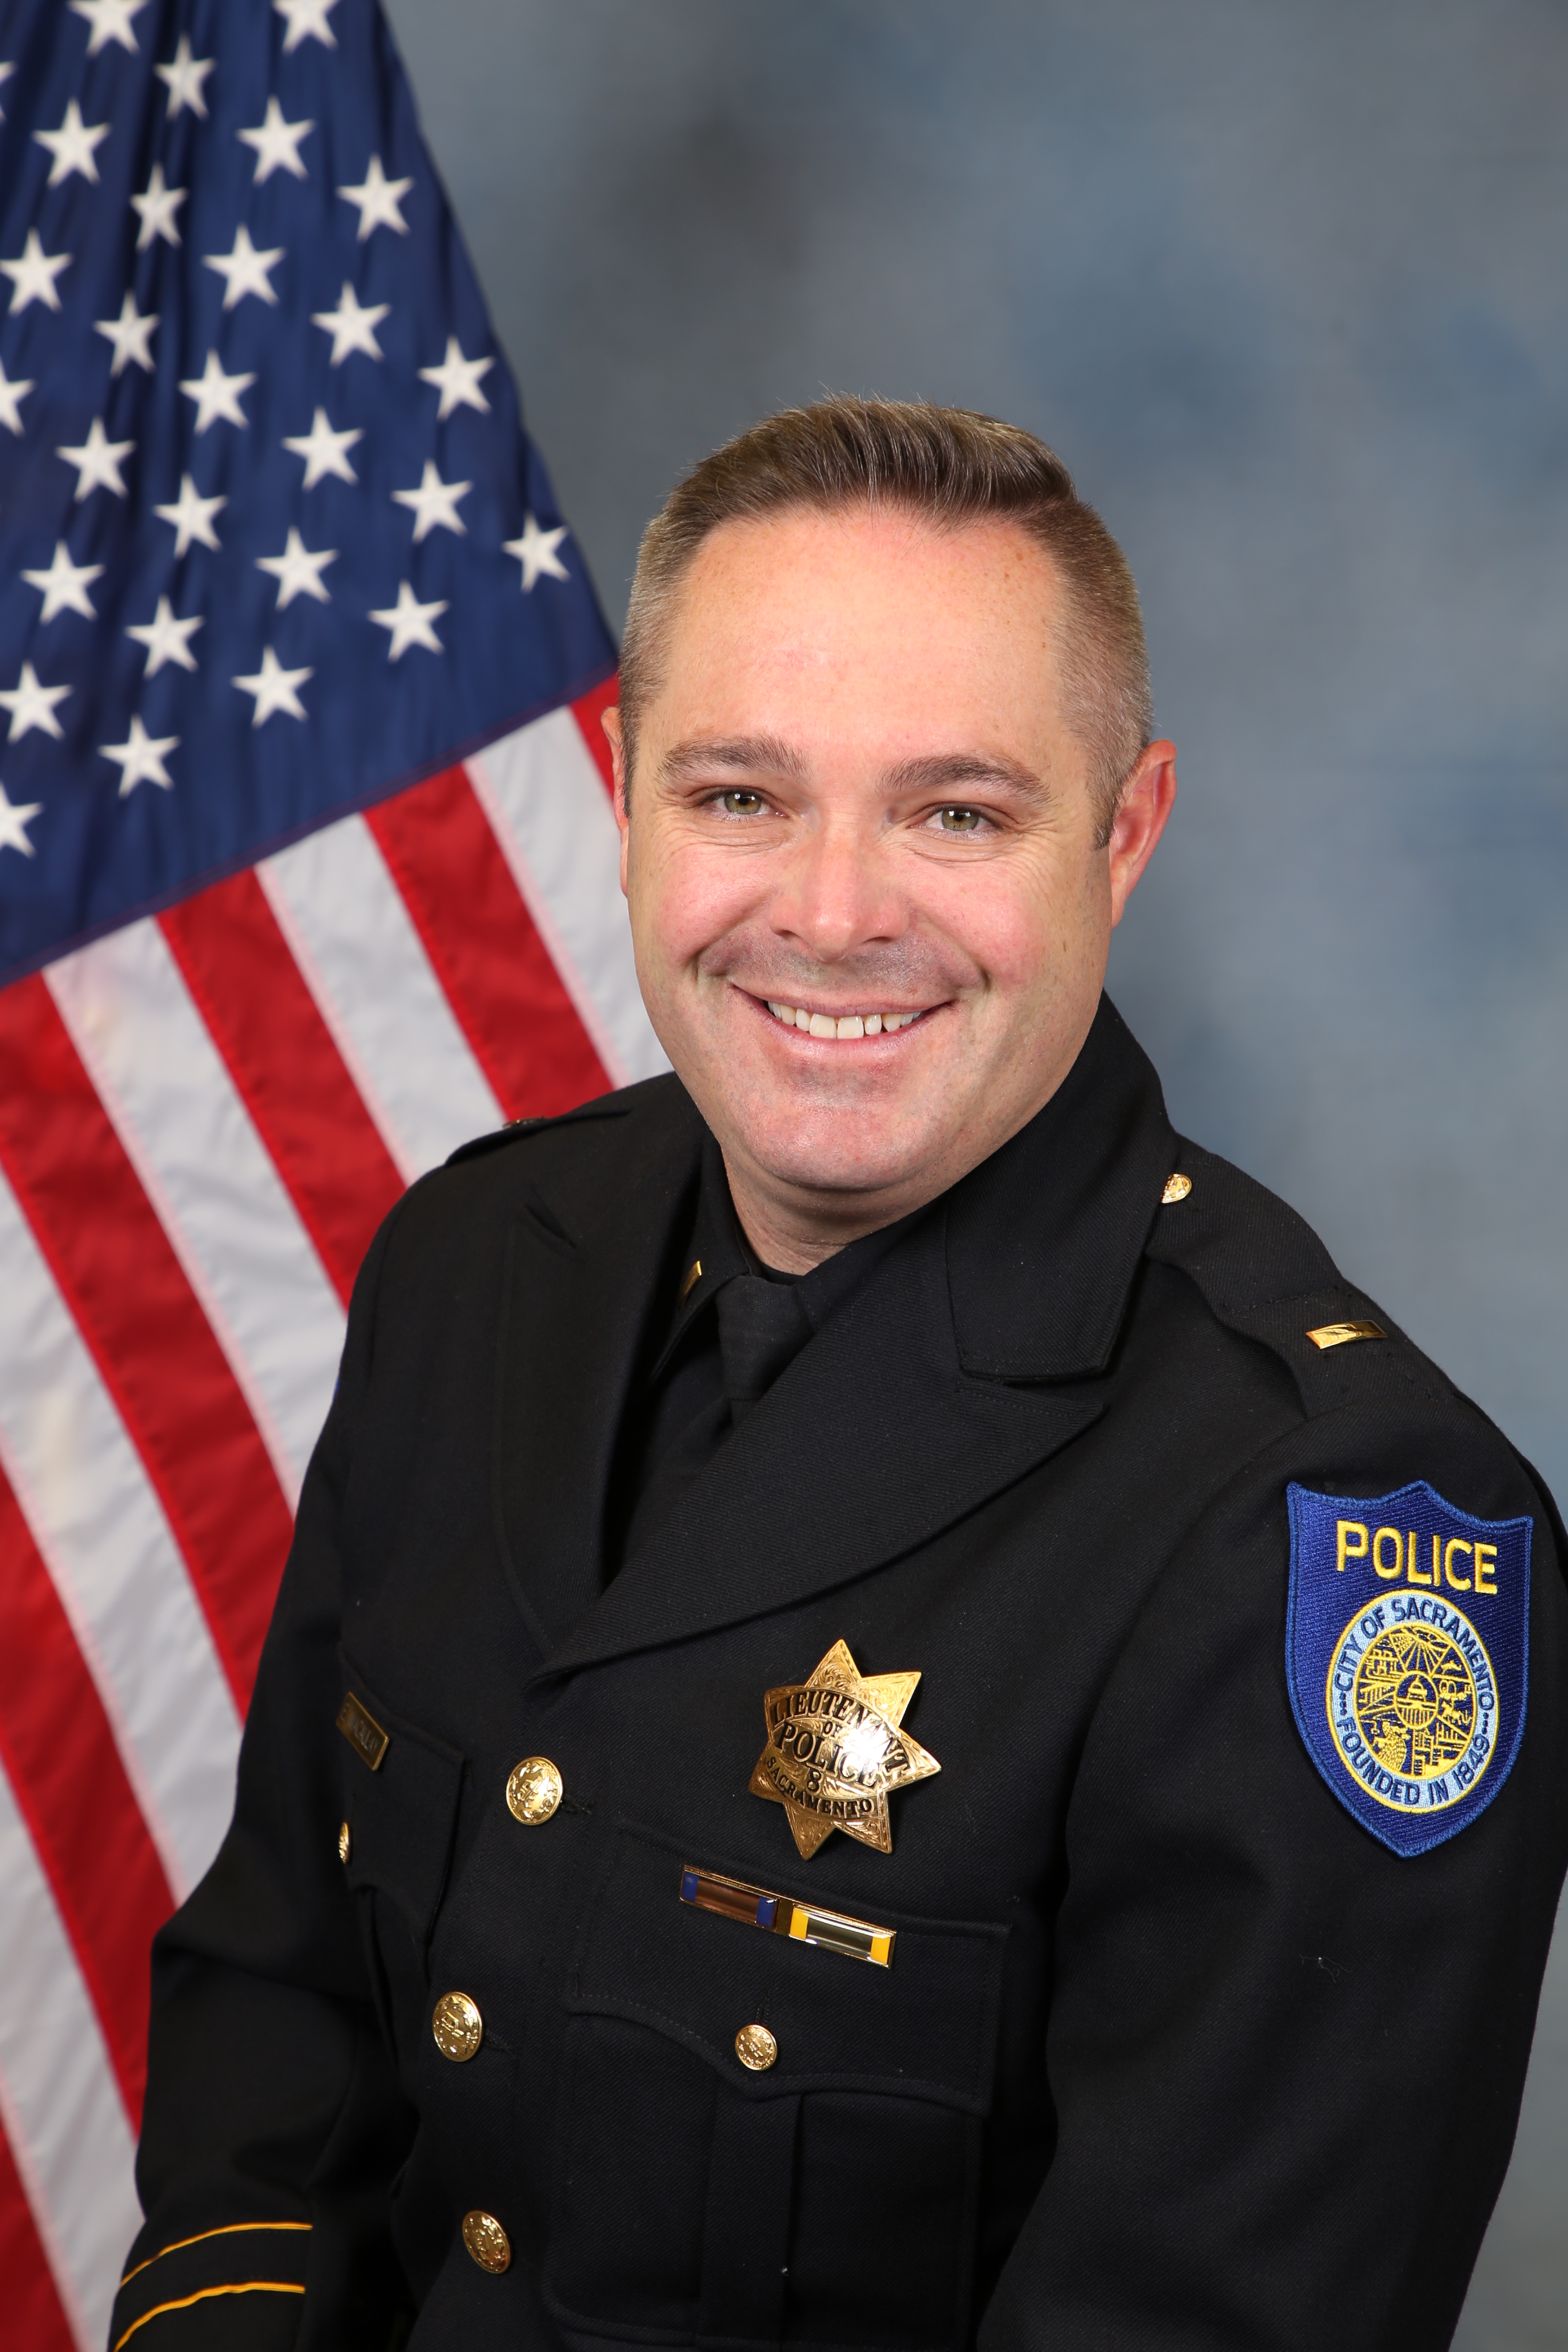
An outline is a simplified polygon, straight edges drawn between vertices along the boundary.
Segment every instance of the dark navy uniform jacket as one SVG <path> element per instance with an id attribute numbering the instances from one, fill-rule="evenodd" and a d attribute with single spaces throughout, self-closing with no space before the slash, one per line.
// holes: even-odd
<path id="1" fill-rule="evenodd" d="M 1568 1839 L 1563 1531 L 1538 1482 L 1493 1426 L 1351 1285 L 1297 1216 L 1243 1174 L 1172 1133 L 1154 1073 L 1107 1003 L 1070 1076 L 1041 1115 L 899 1238 L 608 1582 L 601 1557 L 617 1428 L 670 1324 L 705 1130 L 678 1082 L 658 1079 L 468 1153 L 416 1186 L 384 1224 L 359 1278 L 337 1397 L 313 1463 L 243 1746 L 235 1822 L 211 1873 L 159 1938 L 141 2188 L 145 2211 L 111 2339 L 145 2352 L 806 2346 L 874 2352 L 1388 2352 L 1446 2346 L 1509 2154 Z M 1292 1717 L 1285 1671 L 1289 1486 L 1376 1496 L 1422 1478 L 1478 1518 L 1532 1521 L 1529 1715 L 1514 1766 L 1478 1819 L 1414 1859 L 1389 1851 L 1326 1786 Z M 892 1796 L 890 1853 L 836 1835 L 803 1862 L 783 1808 L 750 1792 L 768 1688 L 802 1681 L 840 1639 L 862 1674 L 921 1673 L 904 1726 L 942 1769 Z M 888 1969 L 737 1924 L 679 1899 L 688 1866 L 894 1930 Z M 555 1766 L 564 1795 L 532 1825 L 508 1809 L 508 1775 L 530 1756 Z M 483 2036 L 460 2063 L 433 2038 L 436 2004 L 465 1994 Z M 387 1740 L 378 1769 L 334 1726 L 348 1692 Z M 1320 1353 L 1308 1330 L 1360 1318 L 1390 1335 Z M 756 2022 L 774 2040 L 771 2066 L 742 2065 L 736 2034 Z"/>

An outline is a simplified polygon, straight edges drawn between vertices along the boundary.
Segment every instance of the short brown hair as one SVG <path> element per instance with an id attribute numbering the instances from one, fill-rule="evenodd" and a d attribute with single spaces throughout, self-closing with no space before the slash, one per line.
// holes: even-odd
<path id="1" fill-rule="evenodd" d="M 641 716 L 658 690 L 668 603 L 707 536 L 726 522 L 759 519 L 797 507 L 834 512 L 855 505 L 900 507 L 943 530 L 990 520 L 1016 521 L 1046 551 L 1067 586 L 1068 623 L 1062 655 L 1064 718 L 1091 755 L 1091 782 L 1107 836 L 1125 778 L 1153 734 L 1147 655 L 1136 588 L 1123 553 L 1095 511 L 1078 497 L 1067 467 L 1032 434 L 981 414 L 925 404 L 837 397 L 766 418 L 707 457 L 678 485 L 642 537 L 622 649 L 620 697 L 628 776 Z"/>

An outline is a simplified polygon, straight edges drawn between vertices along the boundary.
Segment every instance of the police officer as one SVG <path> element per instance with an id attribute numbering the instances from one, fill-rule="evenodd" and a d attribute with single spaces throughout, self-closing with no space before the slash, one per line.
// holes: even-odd
<path id="1" fill-rule="evenodd" d="M 696 468 L 644 541 L 611 735 L 637 971 L 675 1075 L 471 1146 L 406 1195 L 369 1253 L 246 1732 L 234 1824 L 211 1874 L 159 1938 L 138 2237 L 112 2328 L 138 2350 L 817 2346 L 915 2352 L 1446 2346 L 1509 2154 L 1568 1837 L 1563 1533 L 1539 1480 L 1276 1199 L 1170 1129 L 1155 1074 L 1101 992 L 1109 938 L 1172 810 L 1174 751 L 1152 736 L 1138 604 L 1120 551 L 1032 436 L 951 410 L 838 401 L 773 418 Z"/>

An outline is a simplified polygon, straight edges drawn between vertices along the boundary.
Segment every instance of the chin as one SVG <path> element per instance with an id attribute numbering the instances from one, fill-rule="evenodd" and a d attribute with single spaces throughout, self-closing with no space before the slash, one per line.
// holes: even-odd
<path id="1" fill-rule="evenodd" d="M 879 1193 L 904 1187 L 932 1161 L 932 1139 L 901 1133 L 896 1139 L 876 1132 L 870 1122 L 846 1121 L 844 1132 L 822 1132 L 824 1121 L 791 1120 L 786 1118 L 769 1122 L 759 1131 L 738 1138 L 755 1165 L 774 1182 L 806 1191 L 833 1193 Z"/>

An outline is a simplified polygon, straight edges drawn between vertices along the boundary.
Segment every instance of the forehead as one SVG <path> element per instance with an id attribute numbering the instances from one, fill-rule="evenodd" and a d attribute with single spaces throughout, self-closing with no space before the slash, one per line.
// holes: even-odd
<path id="1" fill-rule="evenodd" d="M 1053 717 L 1063 591 L 1049 556 L 1019 525 L 989 521 L 943 530 L 901 510 L 800 511 L 721 525 L 704 541 L 674 597 L 658 702 L 682 732 L 689 723 L 784 726 L 791 717 L 902 712 L 962 723 L 989 712 L 998 722 L 1040 725 Z"/>

